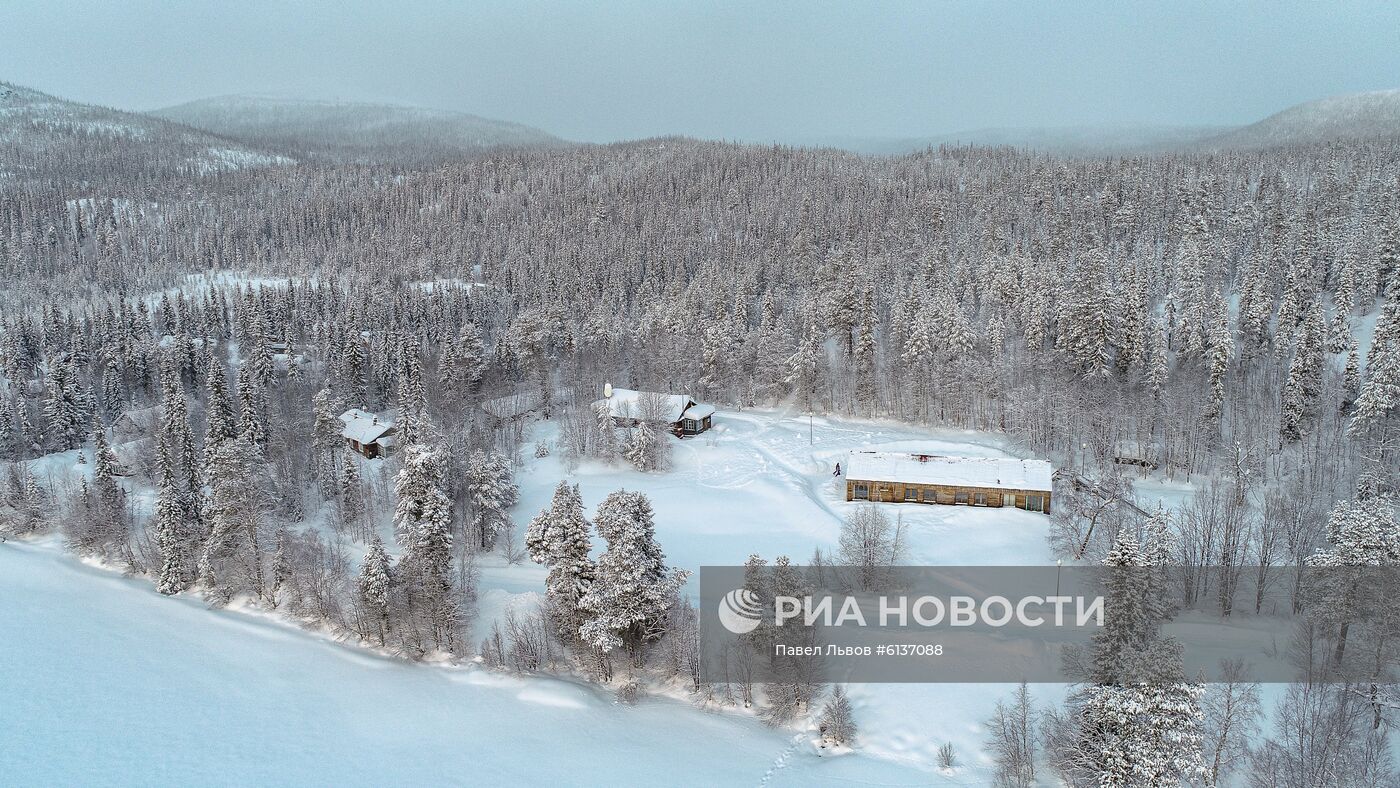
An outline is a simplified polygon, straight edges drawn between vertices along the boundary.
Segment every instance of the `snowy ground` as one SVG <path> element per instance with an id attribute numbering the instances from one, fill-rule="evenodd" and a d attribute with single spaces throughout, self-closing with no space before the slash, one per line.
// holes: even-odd
<path id="1" fill-rule="evenodd" d="M 20 599 L 0 617 L 0 697 L 21 697 L 20 704 L 0 704 L 0 759 L 51 782 L 152 782 L 191 771 L 238 776 L 235 781 L 439 782 L 483 769 L 492 777 L 596 783 L 649 777 L 665 783 L 730 784 L 835 782 L 989 784 L 981 725 L 1010 685 L 859 685 L 849 688 L 862 737 L 854 757 L 819 758 L 804 735 L 769 730 L 742 713 L 706 713 L 660 697 L 626 709 L 592 687 L 549 678 L 510 679 L 472 668 L 414 666 L 380 659 L 271 621 L 228 611 L 208 611 L 197 601 L 160 598 L 143 582 L 124 580 L 58 555 L 57 544 L 16 546 L 0 544 L 0 596 Z M 555 442 L 554 424 L 537 424 L 524 451 L 517 537 L 564 477 L 580 484 L 588 510 L 618 487 L 647 492 L 655 506 L 658 536 L 672 564 L 694 570 L 704 565 L 740 565 L 751 552 L 806 563 L 815 548 L 834 550 L 847 504 L 833 482 L 832 466 L 854 448 L 881 448 L 983 456 L 1009 455 L 997 436 L 971 432 L 930 432 L 905 425 L 816 419 L 765 411 L 720 412 L 710 433 L 676 443 L 671 471 L 644 475 L 624 465 L 586 464 L 571 475 L 558 457 L 532 458 L 533 441 Z M 1032 565 L 1053 563 L 1046 538 L 1047 516 L 1023 511 L 937 506 L 889 505 L 908 525 L 911 564 Z M 543 588 L 544 568 L 482 558 L 477 639 L 508 606 L 534 604 Z M 960 765 L 948 775 L 937 769 L 937 749 L 951 741 Z M 1041 702 L 1058 701 L 1062 686 L 1034 687 Z M 72 458 L 51 457 L 46 468 L 72 463 Z"/>
<path id="2" fill-rule="evenodd" d="M 269 619 L 207 609 L 194 599 L 160 597 L 145 583 L 82 565 L 50 546 L 7 543 L 0 550 L 0 785 L 231 785 L 668 784 L 804 785 L 846 781 L 908 786 L 924 780 L 917 771 L 867 757 L 815 758 L 787 732 L 772 731 L 752 720 L 697 712 L 671 700 L 653 700 L 623 708 L 588 686 L 541 678 L 515 679 L 478 670 L 420 666 L 387 659 L 310 635 Z"/>

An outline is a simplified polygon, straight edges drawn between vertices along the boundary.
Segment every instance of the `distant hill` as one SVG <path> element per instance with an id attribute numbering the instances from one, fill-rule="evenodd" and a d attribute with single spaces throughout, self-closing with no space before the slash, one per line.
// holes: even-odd
<path id="1" fill-rule="evenodd" d="M 1003 146 L 1072 155 L 1091 155 L 1145 153 L 1188 147 L 1233 128 L 1228 126 L 1110 126 L 1030 127 L 992 127 L 919 137 L 895 138 L 840 136 L 811 137 L 801 140 L 799 144 L 838 148 L 860 153 L 879 155 L 899 155 L 942 145 L 957 146 Z"/>
<path id="2" fill-rule="evenodd" d="M 291 164 L 293 160 L 218 136 L 155 117 L 65 100 L 25 87 L 0 81 L 0 177 L 76 177 L 89 181 L 105 178 L 158 177 L 200 175 L 233 169 Z"/>
<path id="3" fill-rule="evenodd" d="M 796 144 L 838 148 L 866 154 L 899 155 L 942 145 L 1006 146 L 1072 155 L 1142 154 L 1181 150 L 1247 149 L 1336 141 L 1400 138 L 1400 89 L 1331 97 L 1295 105 L 1252 124 L 1241 126 L 1092 126 L 1021 128 L 993 127 L 920 137 L 896 138 L 841 136 L 810 137 L 795 140 Z"/>
<path id="4" fill-rule="evenodd" d="M 364 163 L 400 161 L 417 163 L 454 158 L 500 147 L 557 147 L 568 143 L 537 128 L 451 111 L 381 104 L 291 99 L 248 95 L 234 95 L 199 100 L 157 110 L 150 114 L 302 158 Z"/>
<path id="5" fill-rule="evenodd" d="M 1202 140 L 1201 146 L 1208 148 L 1258 148 L 1331 141 L 1400 138 L 1400 90 L 1380 91 L 1336 96 L 1295 105 L 1252 124 Z"/>

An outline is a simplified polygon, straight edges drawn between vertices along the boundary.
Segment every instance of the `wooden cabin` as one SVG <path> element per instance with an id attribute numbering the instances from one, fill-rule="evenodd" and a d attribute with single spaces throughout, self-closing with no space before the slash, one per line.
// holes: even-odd
<path id="1" fill-rule="evenodd" d="M 849 454 L 845 469 L 847 501 L 920 503 L 993 507 L 1012 507 L 1049 514 L 1053 485 L 1051 465 L 1046 461 L 869 451 L 860 451 Z"/>
<path id="2" fill-rule="evenodd" d="M 355 408 L 351 408 L 338 416 L 344 425 L 341 433 L 350 448 L 368 459 L 373 459 L 384 456 L 391 452 L 394 444 L 395 425 L 392 419 L 384 417 Z"/>
<path id="3" fill-rule="evenodd" d="M 712 405 L 698 403 L 686 394 L 669 394 L 607 387 L 604 398 L 594 403 L 600 411 L 606 408 L 615 426 L 632 427 L 643 421 L 666 423 L 677 437 L 693 436 L 710 430 L 715 409 Z"/>

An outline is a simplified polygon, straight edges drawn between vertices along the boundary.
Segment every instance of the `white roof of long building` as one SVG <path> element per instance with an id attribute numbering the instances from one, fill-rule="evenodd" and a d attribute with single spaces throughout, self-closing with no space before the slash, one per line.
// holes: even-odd
<path id="1" fill-rule="evenodd" d="M 641 417 L 643 408 L 642 397 L 649 395 L 660 398 L 661 412 L 658 416 L 669 423 L 679 421 L 687 407 L 693 401 L 690 396 L 682 394 L 665 394 L 618 388 L 613 388 L 611 397 L 605 399 L 611 416 L 636 419 Z"/>
<path id="2" fill-rule="evenodd" d="M 870 451 L 860 451 L 849 454 L 845 475 L 848 479 L 857 480 L 1021 490 L 1052 491 L 1052 468 L 1047 461 L 1004 458 L 990 458 Z"/>

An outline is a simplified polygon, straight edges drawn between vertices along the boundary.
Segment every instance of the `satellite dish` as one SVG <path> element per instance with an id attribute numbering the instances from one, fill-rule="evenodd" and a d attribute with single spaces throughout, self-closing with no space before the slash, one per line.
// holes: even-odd
<path id="1" fill-rule="evenodd" d="M 613 394 L 613 389 L 610 382 L 605 382 L 603 390 L 603 394 L 604 398 L 610 398 Z"/>

